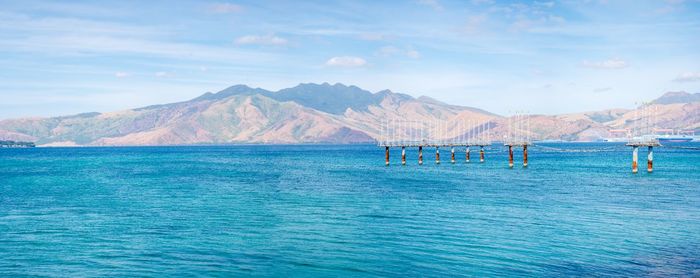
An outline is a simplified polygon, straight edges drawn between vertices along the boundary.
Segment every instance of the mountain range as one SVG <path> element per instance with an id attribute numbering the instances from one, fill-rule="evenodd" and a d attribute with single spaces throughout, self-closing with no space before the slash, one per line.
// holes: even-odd
<path id="1" fill-rule="evenodd" d="M 414 126 L 438 122 L 453 123 L 433 136 L 449 139 L 458 124 L 471 121 L 477 128 L 459 129 L 472 135 L 487 132 L 491 138 L 502 138 L 508 131 L 508 123 L 527 120 L 529 124 L 528 135 L 534 139 L 559 139 L 575 141 L 588 141 L 617 135 L 609 131 L 615 129 L 633 129 L 648 120 L 643 111 L 654 111 L 655 127 L 669 129 L 698 129 L 700 125 L 700 93 L 669 92 L 654 101 L 636 109 L 617 109 L 561 115 L 531 115 L 527 117 L 509 118 L 472 107 L 450 105 L 428 97 L 415 97 L 386 90 L 373 93 L 355 86 L 328 83 L 318 84 L 308 83 L 277 91 L 272 91 L 240 85 L 233 86 L 216 93 L 209 92 L 187 101 L 105 113 L 94 112 L 60 117 L 9 119 L 0 121 L 0 140 L 32 141 L 41 146 L 165 145 L 204 144 L 271 143 L 285 144 L 302 143 L 361 143 L 374 142 L 381 137 L 382 123 L 388 119 L 400 119 L 405 122 L 418 123 L 398 131 L 410 135 Z"/>

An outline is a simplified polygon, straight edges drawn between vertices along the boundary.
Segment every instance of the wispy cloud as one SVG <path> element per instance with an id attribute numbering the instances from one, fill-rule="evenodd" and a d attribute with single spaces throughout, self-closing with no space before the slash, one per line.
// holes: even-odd
<path id="1" fill-rule="evenodd" d="M 210 11 L 217 13 L 225 14 L 230 13 L 236 13 L 242 11 L 242 7 L 240 5 L 229 3 L 218 3 L 210 6 Z"/>
<path id="2" fill-rule="evenodd" d="M 612 90 L 612 88 L 610 87 L 603 87 L 601 88 L 597 88 L 593 89 L 593 92 L 597 93 L 604 92 Z"/>
<path id="3" fill-rule="evenodd" d="M 534 4 L 538 6 L 547 7 L 545 8 L 550 8 L 554 7 L 555 3 L 554 1 L 535 1 Z"/>
<path id="4" fill-rule="evenodd" d="M 418 0 L 363 3 L 344 1 L 331 3 L 276 1 L 251 3 L 239 0 L 188 1 L 166 6 L 145 2 L 130 6 L 114 0 L 105 0 L 98 3 L 31 0 L 32 5 L 17 1 L 6 1 L 0 13 L 0 67 L 12 74 L 0 77 L 0 95 L 12 96 L 16 89 L 7 86 L 25 87 L 48 72 L 61 72 L 45 82 L 48 88 L 37 88 L 34 92 L 51 96 L 49 89 L 66 87 L 64 80 L 104 82 L 107 87 L 129 86 L 128 92 L 146 92 L 140 81 L 153 86 L 189 86 L 193 93 L 224 87 L 232 82 L 279 88 L 298 82 L 344 81 L 364 87 L 387 88 L 424 93 L 442 100 L 457 100 L 453 81 L 474 77 L 477 84 L 463 84 L 462 92 L 498 92 L 500 102 L 480 107 L 500 112 L 507 105 L 520 105 L 523 101 L 515 96 L 525 95 L 540 96 L 542 85 L 549 83 L 555 85 L 548 91 L 557 93 L 542 106 L 543 112 L 571 109 L 595 109 L 612 105 L 623 106 L 630 99 L 656 96 L 653 90 L 668 82 L 676 84 L 679 90 L 693 90 L 698 81 L 698 70 L 692 67 L 699 55 L 691 46 L 699 43 L 696 30 L 700 27 L 697 0 L 660 0 L 642 4 L 611 1 L 603 8 L 599 1 L 538 0 L 524 1 L 469 0 L 458 1 Z M 159 91 L 153 103 L 174 100 L 164 89 Z M 672 15 L 655 14 L 654 9 L 668 6 L 675 8 Z M 437 74 L 460 72 L 459 76 L 444 82 Z M 594 91 L 615 85 L 613 90 L 590 97 Z M 163 71 L 171 75 L 158 79 L 157 71 Z M 455 104 L 473 104 L 466 97 Z M 655 55 L 670 52 L 675 55 Z"/>
<path id="5" fill-rule="evenodd" d="M 403 55 L 415 59 L 420 58 L 420 52 L 417 51 L 411 48 L 409 48 L 403 49 L 395 46 L 389 45 L 390 46 L 385 46 L 379 49 L 378 54 L 380 56 L 387 57 L 399 55 Z"/>
<path id="6" fill-rule="evenodd" d="M 366 65 L 367 63 L 365 59 L 359 57 L 349 56 L 336 56 L 338 57 L 333 57 L 328 60 L 325 64 L 328 66 L 337 67 L 361 67 Z"/>
<path id="7" fill-rule="evenodd" d="M 700 81 L 700 72 L 684 72 L 674 79 L 674 81 L 679 82 L 695 82 Z"/>
<path id="8" fill-rule="evenodd" d="M 411 49 L 406 51 L 406 55 L 411 58 L 417 59 L 421 57 L 421 55 L 418 51 Z"/>
<path id="9" fill-rule="evenodd" d="M 482 14 L 483 15 L 479 15 L 471 16 L 467 19 L 467 23 L 464 26 L 461 31 L 462 31 L 468 34 L 472 34 L 476 33 L 480 31 L 484 22 L 487 20 L 487 16 Z"/>
<path id="10" fill-rule="evenodd" d="M 598 69 L 620 69 L 624 68 L 628 66 L 627 62 L 619 58 L 612 58 L 612 59 L 601 61 L 591 61 L 585 60 L 581 63 L 583 67 Z"/>
<path id="11" fill-rule="evenodd" d="M 161 72 L 156 72 L 155 75 L 157 77 L 165 77 L 169 76 L 169 73 L 168 72 L 160 71 Z"/>
<path id="12" fill-rule="evenodd" d="M 417 2 L 420 4 L 428 6 L 437 11 L 441 11 L 444 9 L 443 7 L 438 0 L 418 0 Z"/>
<path id="13" fill-rule="evenodd" d="M 277 36 L 271 35 L 260 36 L 256 35 L 246 35 L 248 36 L 243 36 L 236 39 L 236 44 L 247 45 L 271 45 L 280 46 L 285 45 L 289 42 L 285 39 Z"/>
<path id="14" fill-rule="evenodd" d="M 386 35 L 384 35 L 380 33 L 364 33 L 359 35 L 359 38 L 363 40 L 372 41 L 378 41 L 386 39 Z"/>
<path id="15" fill-rule="evenodd" d="M 516 32 L 525 31 L 529 29 L 533 26 L 534 22 L 533 20 L 522 18 L 524 19 L 519 19 L 512 23 L 509 30 L 512 32 Z"/>

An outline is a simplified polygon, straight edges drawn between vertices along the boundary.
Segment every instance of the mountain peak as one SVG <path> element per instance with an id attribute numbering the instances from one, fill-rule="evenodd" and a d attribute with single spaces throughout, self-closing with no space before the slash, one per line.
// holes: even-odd
<path id="1" fill-rule="evenodd" d="M 244 84 L 238 84 L 229 87 L 223 90 L 222 91 L 222 92 L 226 91 L 233 92 L 242 92 L 252 90 L 254 89 Z"/>
<path id="2" fill-rule="evenodd" d="M 327 82 L 321 84 L 311 83 L 302 83 L 292 88 L 283 89 L 273 94 L 272 98 L 282 101 L 294 101 L 302 105 L 322 111 L 327 113 L 341 115 L 349 108 L 356 110 L 366 110 L 368 106 L 375 103 L 374 98 L 372 93 L 355 86 L 348 86 L 341 83 L 336 83 L 332 85 Z"/>
<path id="3" fill-rule="evenodd" d="M 700 93 L 693 94 L 683 91 L 679 91 L 675 92 L 668 92 L 664 94 L 660 97 L 653 101 L 652 103 L 657 104 L 664 104 L 687 103 L 700 101 Z"/>
<path id="4" fill-rule="evenodd" d="M 239 84 L 237 85 L 231 86 L 225 89 L 215 93 L 208 92 L 192 100 L 194 101 L 207 100 L 218 100 L 230 97 L 236 95 L 253 95 L 258 94 L 265 95 L 271 92 L 260 88 L 252 88 L 246 85 Z"/>
<path id="5" fill-rule="evenodd" d="M 297 88 L 348 88 L 356 88 L 360 89 L 357 87 L 352 85 L 348 86 L 342 83 L 338 82 L 334 84 L 330 84 L 329 82 L 324 82 L 319 84 L 317 83 L 300 83 L 296 86 L 288 89 Z"/>

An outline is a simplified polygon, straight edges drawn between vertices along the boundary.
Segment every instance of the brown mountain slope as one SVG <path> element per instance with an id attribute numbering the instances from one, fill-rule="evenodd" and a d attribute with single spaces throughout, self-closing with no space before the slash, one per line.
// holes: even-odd
<path id="1" fill-rule="evenodd" d="M 164 145 L 242 143 L 353 143 L 372 142 L 381 136 L 381 124 L 389 118 L 411 123 L 399 128 L 397 134 L 407 137 L 414 136 L 418 128 L 432 132 L 432 137 L 446 139 L 458 136 L 472 136 L 480 132 L 488 132 L 492 140 L 500 140 L 508 131 L 508 123 L 517 121 L 474 108 L 450 105 L 425 97 L 415 98 L 386 90 L 373 94 L 356 87 L 339 84 L 302 84 L 296 87 L 275 92 L 239 85 L 231 87 L 216 94 L 209 93 L 189 101 L 107 113 L 88 113 L 64 117 L 13 119 L 0 121 L 0 140 L 36 141 L 40 145 Z M 533 115 L 529 117 L 530 139 L 594 140 L 611 136 L 609 129 L 632 128 L 644 120 L 638 110 L 612 109 L 603 111 L 553 116 Z M 658 128 L 700 129 L 700 102 L 678 103 L 689 97 L 675 93 L 661 102 L 640 108 L 656 111 Z M 432 123 L 447 122 L 445 127 L 437 130 Z M 313 98 L 324 94 L 325 90 L 334 97 Z M 310 108 L 299 103 L 307 103 L 317 108 Z M 474 126 L 464 126 L 467 122 Z"/>

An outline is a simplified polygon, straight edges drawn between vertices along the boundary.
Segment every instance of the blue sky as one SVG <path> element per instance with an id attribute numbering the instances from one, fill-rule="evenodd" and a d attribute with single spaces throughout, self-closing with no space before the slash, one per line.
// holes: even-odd
<path id="1" fill-rule="evenodd" d="M 666 91 L 700 92 L 700 0 L 619 1 L 607 0 L 572 1 L 418 0 L 395 1 L 88 1 L 0 1 L 0 119 L 29 116 L 51 116 L 93 111 L 104 112 L 189 99 L 208 91 L 215 92 L 237 83 L 274 90 L 308 82 L 350 83 L 372 91 L 388 89 L 416 96 L 425 95 L 453 104 L 473 106 L 502 114 L 517 110 L 548 114 L 587 111 L 614 107 L 631 108 L 636 102 L 651 100 Z"/>

